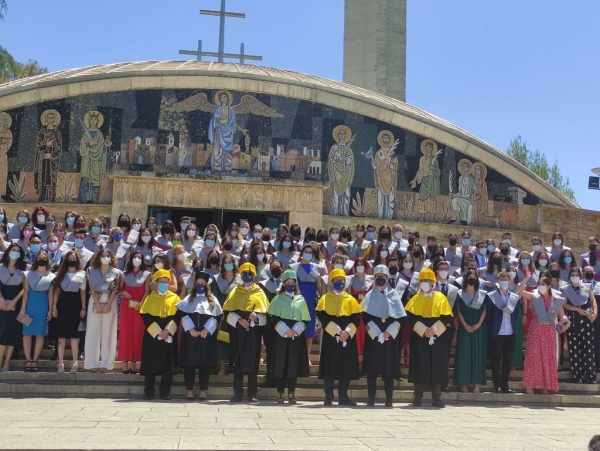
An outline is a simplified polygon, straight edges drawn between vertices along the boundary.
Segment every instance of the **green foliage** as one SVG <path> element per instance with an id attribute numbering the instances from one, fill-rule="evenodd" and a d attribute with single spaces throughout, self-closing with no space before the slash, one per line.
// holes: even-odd
<path id="1" fill-rule="evenodd" d="M 568 198 L 575 202 L 576 201 L 574 191 L 570 186 L 569 178 L 564 178 L 560 171 L 557 161 L 555 161 L 551 167 L 548 162 L 546 156 L 538 150 L 532 151 L 527 148 L 526 141 L 519 135 L 510 142 L 507 150 L 507 154 L 537 175 L 559 191 Z"/>

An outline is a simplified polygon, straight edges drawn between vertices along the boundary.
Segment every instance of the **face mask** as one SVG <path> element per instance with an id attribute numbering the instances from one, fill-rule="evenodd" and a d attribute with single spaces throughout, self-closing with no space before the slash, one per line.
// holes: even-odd
<path id="1" fill-rule="evenodd" d="M 388 254 L 388 251 L 382 251 L 381 250 L 380 255 L 382 258 L 387 258 Z"/>
<path id="2" fill-rule="evenodd" d="M 531 260 L 526 258 L 524 258 L 521 260 L 521 264 L 524 266 L 528 266 L 531 262 Z"/>
<path id="3" fill-rule="evenodd" d="M 358 238 L 360 238 L 364 236 L 364 231 L 356 231 L 355 233 Z"/>
<path id="4" fill-rule="evenodd" d="M 421 256 L 420 252 L 416 251 L 412 253 L 412 256 L 415 258 L 419 258 L 419 260 Z"/>
<path id="5" fill-rule="evenodd" d="M 159 270 L 163 269 L 164 265 L 162 262 L 156 262 L 154 265 L 155 269 L 158 270 Z"/>
<path id="6" fill-rule="evenodd" d="M 148 224 L 148 228 L 152 230 L 156 230 L 157 228 L 157 224 L 153 223 L 149 223 L 151 224 Z"/>
<path id="7" fill-rule="evenodd" d="M 575 285 L 579 283 L 580 281 L 580 277 L 578 276 L 574 276 L 570 278 L 570 281 Z"/>
<path id="8" fill-rule="evenodd" d="M 492 259 L 491 258 L 492 264 L 496 265 L 501 263 L 502 259 L 499 257 L 494 257 Z"/>
<path id="9" fill-rule="evenodd" d="M 204 294 L 206 290 L 206 286 L 201 284 L 195 286 L 195 290 L 196 294 L 200 294 L 198 295 Z"/>
<path id="10" fill-rule="evenodd" d="M 253 274 L 249 272 L 246 272 L 242 274 L 242 278 L 243 282 L 248 283 L 252 282 L 254 279 L 254 278 Z"/>
<path id="11" fill-rule="evenodd" d="M 478 251 L 481 256 L 485 256 L 487 253 L 487 248 L 479 248 Z"/>
<path id="12" fill-rule="evenodd" d="M 223 245 L 223 249 L 227 251 L 231 251 L 233 247 L 233 245 L 231 243 L 227 243 Z"/>
<path id="13" fill-rule="evenodd" d="M 4 214 L 0 214 L 0 222 L 4 221 L 5 217 L 5 216 Z"/>
<path id="14" fill-rule="evenodd" d="M 351 237 L 350 233 L 347 231 L 342 231 L 344 232 L 340 232 L 342 233 L 340 234 L 343 239 L 350 239 Z"/>
<path id="15" fill-rule="evenodd" d="M 273 277 L 277 279 L 281 277 L 282 272 L 281 268 L 275 268 L 271 270 L 271 275 L 272 273 Z"/>
<path id="16" fill-rule="evenodd" d="M 185 253 L 181 252 L 183 253 L 181 253 L 177 255 L 177 259 L 180 261 L 184 261 L 186 260 L 186 256 Z"/>
<path id="17" fill-rule="evenodd" d="M 67 267 L 69 268 L 73 268 L 77 266 L 77 261 L 68 260 L 67 263 Z"/>
<path id="18" fill-rule="evenodd" d="M 315 241 L 316 237 L 314 234 L 309 234 L 305 236 L 305 241 Z"/>
<path id="19" fill-rule="evenodd" d="M 533 248 L 534 252 L 538 252 L 541 251 L 542 246 L 538 244 L 534 245 L 533 244 Z"/>
<path id="20" fill-rule="evenodd" d="M 362 266 L 358 266 L 354 269 L 356 269 L 356 272 L 361 274 L 364 273 L 365 269 L 365 267 L 361 265 Z"/>
<path id="21" fill-rule="evenodd" d="M 506 238 L 502 240 L 502 243 L 506 243 L 510 245 L 509 246 L 512 244 L 512 240 L 508 238 Z"/>
<path id="22" fill-rule="evenodd" d="M 502 290 L 507 290 L 509 286 L 509 281 L 504 280 L 499 282 L 499 285 Z"/>
<path id="23" fill-rule="evenodd" d="M 249 232 L 249 228 L 245 227 L 241 227 L 240 230 L 240 231 L 244 236 L 248 234 Z"/>
<path id="24" fill-rule="evenodd" d="M 238 231 L 236 230 L 232 230 L 231 229 L 230 234 L 232 237 L 236 237 L 238 233 Z"/>
<path id="25" fill-rule="evenodd" d="M 205 245 L 208 247 L 213 247 L 215 244 L 215 240 L 213 239 L 209 239 L 205 240 Z"/>
<path id="26" fill-rule="evenodd" d="M 264 235 L 263 237 L 262 235 L 262 239 L 265 243 L 269 242 L 271 237 L 268 235 Z"/>
<path id="27" fill-rule="evenodd" d="M 190 223 L 185 222 L 180 224 L 181 226 L 181 230 L 184 231 L 188 228 L 189 224 Z"/>
<path id="28" fill-rule="evenodd" d="M 550 271 L 551 276 L 554 278 L 558 278 L 560 275 L 560 271 L 555 270 L 551 270 L 553 271 Z"/>
<path id="29" fill-rule="evenodd" d="M 162 228 L 163 234 L 169 235 L 173 234 L 173 228 L 169 227 Z"/>
<path id="30" fill-rule="evenodd" d="M 253 234 L 254 238 L 262 239 L 262 232 L 256 232 Z"/>
<path id="31" fill-rule="evenodd" d="M 508 274 L 511 280 L 513 280 L 516 276 L 516 272 L 512 271 L 508 272 Z"/>
<path id="32" fill-rule="evenodd" d="M 46 218 L 46 216 L 41 214 L 37 216 L 38 223 L 44 223 Z"/>
<path id="33" fill-rule="evenodd" d="M 289 293 L 294 293 L 296 288 L 296 286 L 295 284 L 291 285 L 286 284 L 284 287 L 286 292 Z"/>
<path id="34" fill-rule="evenodd" d="M 219 262 L 219 258 L 214 256 L 209 259 L 209 263 L 212 265 L 217 265 Z"/>
<path id="35" fill-rule="evenodd" d="M 75 227 L 78 229 L 85 228 L 85 223 L 83 222 L 77 222 L 76 224 L 75 222 Z"/>
<path id="36" fill-rule="evenodd" d="M 469 278 L 471 279 L 467 279 L 467 285 L 472 286 L 474 286 L 476 283 L 477 282 L 476 279 Z"/>
<path id="37" fill-rule="evenodd" d="M 589 281 L 593 280 L 594 278 L 594 273 L 588 272 L 586 272 L 585 275 L 585 279 Z"/>
<path id="38" fill-rule="evenodd" d="M 390 275 L 395 276 L 398 272 L 399 268 L 396 266 L 390 266 L 389 269 Z"/>
<path id="39" fill-rule="evenodd" d="M 509 254 L 510 249 L 504 248 L 500 250 L 501 254 L 505 256 Z"/>
<path id="40" fill-rule="evenodd" d="M 91 229 L 91 233 L 98 234 L 101 232 L 101 227 L 99 226 L 92 226 Z"/>
<path id="41" fill-rule="evenodd" d="M 462 241 L 462 243 L 464 246 L 472 244 L 471 243 L 471 239 L 467 238 L 463 238 Z"/>
<path id="42" fill-rule="evenodd" d="M 334 264 L 334 269 L 342 269 L 345 267 L 341 264 Z"/>
<path id="43" fill-rule="evenodd" d="M 431 284 L 428 282 L 421 282 L 420 285 L 420 289 L 424 292 L 429 292 L 431 288 Z"/>
<path id="44" fill-rule="evenodd" d="M 66 221 L 69 226 L 73 225 L 75 222 L 75 218 L 73 217 L 67 217 Z"/>
<path id="45" fill-rule="evenodd" d="M 302 257 L 304 261 L 305 260 L 310 261 L 312 260 L 312 253 L 304 253 Z"/>
<path id="46" fill-rule="evenodd" d="M 129 228 L 130 224 L 130 221 L 128 220 L 120 220 L 122 221 L 118 221 L 118 227 L 125 228 Z"/>
<path id="47" fill-rule="evenodd" d="M 404 262 L 403 265 L 404 268 L 407 269 L 411 269 L 413 266 L 413 262 Z"/>
<path id="48" fill-rule="evenodd" d="M 39 261 L 38 259 L 38 265 L 41 267 L 46 268 L 50 265 L 49 264 L 48 260 L 44 259 L 40 259 Z"/>
<path id="49" fill-rule="evenodd" d="M 562 240 L 560 239 L 554 239 L 553 242 L 555 246 L 560 246 L 562 244 Z"/>
<path id="50" fill-rule="evenodd" d="M 338 292 L 340 292 L 344 291 L 345 287 L 345 282 L 334 282 L 333 285 L 334 290 Z"/>
<path id="51" fill-rule="evenodd" d="M 20 258 L 20 252 L 16 251 L 10 251 L 9 253 L 9 257 L 14 260 L 16 260 Z"/>
<path id="52" fill-rule="evenodd" d="M 133 230 L 140 232 L 138 231 L 141 230 L 141 225 L 140 223 L 136 223 L 132 225 Z"/>
<path id="53" fill-rule="evenodd" d="M 570 257 L 565 257 L 564 260 L 565 263 L 568 264 L 572 263 L 572 257 L 568 256 Z"/>
<path id="54" fill-rule="evenodd" d="M 282 243 L 283 248 L 287 249 L 291 248 L 292 243 L 288 241 L 286 241 Z"/>
<path id="55" fill-rule="evenodd" d="M 62 231 L 55 231 L 54 234 L 55 235 L 59 238 L 63 238 L 65 235 L 66 234 Z"/>
<path id="56" fill-rule="evenodd" d="M 24 236 L 27 237 L 31 237 L 33 235 L 33 231 L 29 230 L 25 230 L 23 233 Z"/>
<path id="57" fill-rule="evenodd" d="M 493 252 L 495 250 L 495 246 L 493 245 L 489 245 L 488 244 L 487 249 L 489 252 Z"/>
<path id="58" fill-rule="evenodd" d="M 106 257 L 101 257 L 101 262 L 106 265 L 110 263 L 112 258 L 104 256 Z"/>
<path id="59" fill-rule="evenodd" d="M 384 232 L 379 235 L 380 239 L 384 240 L 388 240 L 392 237 L 391 236 L 390 232 Z"/>
<path id="60" fill-rule="evenodd" d="M 157 286 L 157 290 L 160 295 L 165 295 L 167 292 L 169 287 L 168 283 L 159 283 Z"/>
<path id="61" fill-rule="evenodd" d="M 538 288 L 538 292 L 543 295 L 547 293 L 547 286 L 545 285 L 539 285 Z"/>
<path id="62" fill-rule="evenodd" d="M 33 244 L 31 245 L 30 246 L 30 250 L 32 253 L 36 253 L 40 252 L 41 248 L 41 245 L 37 244 Z"/>
<path id="63" fill-rule="evenodd" d="M 401 231 L 397 231 L 394 233 L 394 237 L 398 240 L 401 240 L 402 238 L 403 233 Z"/>
<path id="64" fill-rule="evenodd" d="M 152 239 L 152 237 L 148 235 L 145 235 L 141 237 L 142 242 L 146 243 L 146 244 L 150 242 Z"/>
<path id="65" fill-rule="evenodd" d="M 186 234 L 187 234 L 188 237 L 192 237 L 196 236 L 196 230 L 187 230 Z"/>
<path id="66" fill-rule="evenodd" d="M 140 267 L 142 262 L 141 258 L 135 257 L 137 258 L 133 258 L 132 261 L 133 266 L 137 268 L 138 267 Z"/>
<path id="67" fill-rule="evenodd" d="M 24 217 L 22 216 L 18 218 L 18 222 L 21 224 L 27 224 L 29 221 L 27 217 Z"/>
<path id="68" fill-rule="evenodd" d="M 338 240 L 340 235 L 338 234 L 340 233 L 332 233 L 331 235 L 331 239 L 336 241 Z"/>
<path id="69" fill-rule="evenodd" d="M 120 242 L 122 240 L 123 236 L 121 233 L 117 233 L 113 235 L 113 239 L 117 242 Z"/>
<path id="70" fill-rule="evenodd" d="M 448 275 L 449 275 L 449 271 L 447 270 L 439 270 L 438 272 L 438 276 L 442 279 L 444 280 L 447 279 Z"/>
<path id="71" fill-rule="evenodd" d="M 450 246 L 456 246 L 457 244 L 457 239 L 450 239 L 449 242 Z"/>
<path id="72" fill-rule="evenodd" d="M 56 250 L 58 247 L 58 243 L 56 242 L 49 242 L 48 244 L 48 248 L 52 251 Z"/>
<path id="73" fill-rule="evenodd" d="M 76 238 L 74 241 L 74 244 L 76 248 L 82 248 L 84 244 L 84 240 L 80 238 Z"/>
<path id="74" fill-rule="evenodd" d="M 381 287 L 385 286 L 387 282 L 386 278 L 382 277 L 378 277 L 377 279 L 376 277 L 376 284 L 380 287 Z"/>
<path id="75" fill-rule="evenodd" d="M 232 271 L 234 268 L 234 264 L 230 263 L 225 263 L 224 265 L 224 269 L 227 271 Z"/>
<path id="76" fill-rule="evenodd" d="M 366 235 L 367 239 L 369 240 L 373 240 L 375 237 L 375 232 L 373 231 L 368 231 Z"/>
<path id="77" fill-rule="evenodd" d="M 264 260 L 265 255 L 263 254 L 257 254 L 256 256 L 258 261 L 260 262 Z"/>
<path id="78" fill-rule="evenodd" d="M 548 260 L 546 259 L 539 259 L 538 262 L 540 266 L 544 267 L 548 264 Z"/>

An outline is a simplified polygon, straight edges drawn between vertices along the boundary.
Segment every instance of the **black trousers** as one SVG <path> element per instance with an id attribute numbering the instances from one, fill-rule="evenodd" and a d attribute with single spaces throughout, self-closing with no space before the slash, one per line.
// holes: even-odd
<path id="1" fill-rule="evenodd" d="M 367 378 L 368 396 L 368 400 L 374 402 L 376 396 L 377 386 L 377 375 L 368 375 Z M 384 381 L 384 389 L 386 396 L 386 401 L 391 401 L 393 397 L 393 392 L 394 378 L 391 376 L 382 376 L 382 380 Z"/>
<path id="2" fill-rule="evenodd" d="M 441 398 L 441 384 L 431 384 L 432 401 L 437 403 Z M 414 383 L 414 397 L 415 401 L 419 401 L 423 398 L 424 388 L 424 384 Z"/>
<path id="3" fill-rule="evenodd" d="M 201 367 L 197 368 L 193 367 L 184 367 L 184 378 L 186 389 L 189 391 L 193 390 L 194 383 L 195 379 L 195 370 L 198 369 L 199 375 L 199 387 L 202 392 L 208 390 L 210 372 L 209 368 L 205 368 Z"/>
<path id="4" fill-rule="evenodd" d="M 350 383 L 350 378 L 340 378 L 338 381 L 338 397 L 339 401 L 344 401 L 348 400 L 348 390 Z M 326 376 L 324 379 L 324 389 L 326 400 L 334 400 L 334 390 L 335 378 Z"/>
<path id="5" fill-rule="evenodd" d="M 166 371 L 161 376 L 161 380 L 159 388 L 159 393 L 161 397 L 168 396 L 172 385 L 173 376 L 171 371 Z M 156 375 L 145 375 L 144 387 L 144 391 L 146 395 L 150 395 L 154 396 L 155 392 L 155 383 Z"/>
<path id="6" fill-rule="evenodd" d="M 278 393 L 284 393 L 286 384 L 287 381 L 288 393 L 289 394 L 294 394 L 297 383 L 297 378 L 277 378 L 276 381 L 276 385 Z"/>
<path id="7" fill-rule="evenodd" d="M 234 396 L 237 398 L 243 398 L 243 380 L 244 374 L 238 371 L 234 371 L 234 382 L 233 380 Z M 257 382 L 257 373 L 247 373 L 248 381 L 248 397 L 252 398 L 256 397 L 258 389 Z"/>
<path id="8" fill-rule="evenodd" d="M 498 335 L 491 343 L 492 374 L 493 384 L 496 389 L 508 389 L 508 383 L 510 375 L 512 357 L 515 346 L 515 336 L 514 335 Z"/>

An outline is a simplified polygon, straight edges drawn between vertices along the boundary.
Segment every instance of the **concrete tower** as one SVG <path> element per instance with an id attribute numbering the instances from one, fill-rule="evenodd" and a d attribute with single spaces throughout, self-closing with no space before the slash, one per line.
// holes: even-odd
<path id="1" fill-rule="evenodd" d="M 344 82 L 375 91 L 400 100 L 405 101 L 406 77 L 406 0 L 345 0 L 344 57 Z"/>

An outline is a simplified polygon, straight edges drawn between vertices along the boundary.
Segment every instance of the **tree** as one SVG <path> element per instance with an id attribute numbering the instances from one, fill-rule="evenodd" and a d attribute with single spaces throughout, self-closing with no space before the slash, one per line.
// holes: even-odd
<path id="1" fill-rule="evenodd" d="M 526 141 L 519 135 L 511 141 L 507 149 L 507 154 L 544 180 L 572 201 L 576 202 L 574 191 L 570 186 L 569 178 L 564 178 L 560 171 L 557 161 L 550 166 L 545 155 L 538 150 L 532 151 L 527 148 Z"/>

